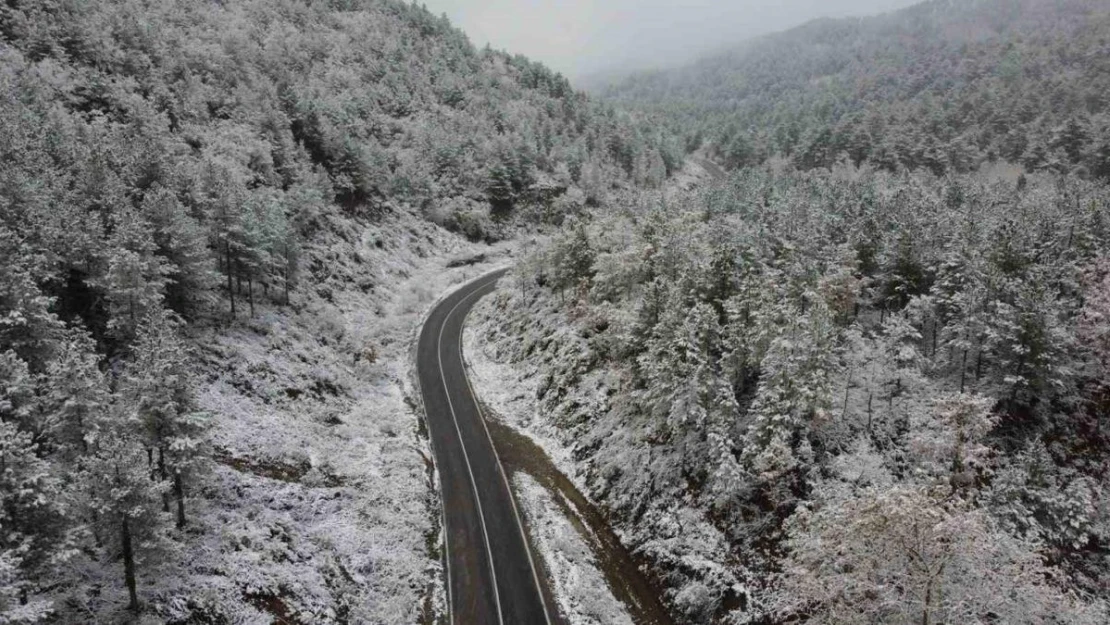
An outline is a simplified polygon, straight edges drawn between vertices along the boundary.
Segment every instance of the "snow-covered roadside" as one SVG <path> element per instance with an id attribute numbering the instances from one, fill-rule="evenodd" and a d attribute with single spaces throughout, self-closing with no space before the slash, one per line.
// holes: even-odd
<path id="1" fill-rule="evenodd" d="M 624 550 L 634 553 L 651 577 L 664 584 L 655 598 L 664 602 L 670 612 L 689 618 L 708 597 L 730 596 L 743 592 L 743 569 L 733 562 L 724 533 L 683 492 L 671 492 L 650 501 L 628 499 L 628 483 L 643 477 L 625 470 L 631 466 L 647 466 L 659 460 L 643 442 L 651 435 L 642 422 L 625 420 L 622 406 L 612 404 L 613 392 L 625 383 L 620 369 L 597 362 L 589 343 L 595 335 L 595 317 L 575 317 L 559 299 L 538 291 L 522 292 L 514 285 L 504 281 L 498 290 L 475 307 L 464 342 L 477 392 L 504 415 L 504 420 L 542 448 L 595 509 L 599 509 Z M 612 517 L 613 507 L 639 508 L 639 516 Z"/>
<path id="2" fill-rule="evenodd" d="M 494 409 L 491 417 L 501 419 L 504 423 L 533 441 L 549 456 L 559 471 L 569 478 L 580 491 L 587 492 L 578 465 L 573 458 L 573 450 L 562 443 L 557 429 L 549 419 L 544 419 L 538 414 L 537 391 L 538 374 L 534 365 L 523 363 L 508 364 L 508 360 L 495 354 L 496 344 L 481 339 L 487 319 L 497 319 L 494 296 L 488 296 L 476 304 L 464 327 L 463 336 L 463 353 L 470 379 L 481 401 Z"/>
<path id="3" fill-rule="evenodd" d="M 201 405 L 212 417 L 213 470 L 193 503 L 196 521 L 184 571 L 175 570 L 174 582 L 160 581 L 152 566 L 150 585 L 192 587 L 191 604 L 169 612 L 221 614 L 242 623 L 425 623 L 444 612 L 438 494 L 415 388 L 411 378 L 411 342 L 436 296 L 505 262 L 511 244 L 494 248 L 470 244 L 413 216 L 399 212 L 371 225 L 342 222 L 305 254 L 308 267 L 290 307 L 259 306 L 255 316 L 226 327 L 212 327 L 196 332 Z"/>
<path id="4" fill-rule="evenodd" d="M 554 583 L 554 592 L 561 613 L 571 625 L 632 625 L 633 622 L 624 606 L 613 596 L 590 548 L 570 519 L 566 517 L 551 493 L 529 475 L 518 471 L 513 477 L 514 490 L 524 512 L 531 537 L 541 554 Z"/>
<path id="5" fill-rule="evenodd" d="M 582 519 L 567 517 L 576 507 L 570 502 L 556 500 L 562 493 L 547 488 L 525 472 L 517 471 L 512 477 L 514 489 L 526 516 L 529 533 L 552 579 L 557 603 L 563 615 L 572 625 L 629 624 L 633 622 L 626 607 L 615 596 L 599 566 L 597 558 L 591 547 L 598 540 L 587 540 L 583 533 L 593 531 Z M 491 352 L 494 344 L 483 341 L 481 335 L 485 320 L 493 318 L 494 298 L 488 297 L 476 305 L 474 316 L 464 327 L 463 350 L 471 381 L 480 400 L 492 409 L 486 413 L 487 418 L 495 418 L 533 442 L 547 454 L 555 468 L 569 478 L 579 491 L 586 492 L 583 481 L 573 457 L 573 450 L 562 443 L 552 423 L 538 414 L 536 372 L 502 363 Z"/>

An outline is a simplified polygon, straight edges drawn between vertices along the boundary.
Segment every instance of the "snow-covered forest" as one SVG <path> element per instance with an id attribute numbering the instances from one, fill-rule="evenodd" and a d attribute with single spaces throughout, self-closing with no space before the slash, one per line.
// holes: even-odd
<path id="1" fill-rule="evenodd" d="M 646 571 L 678 624 L 1104 623 L 1110 620 L 1110 255 L 1110 14 L 1099 0 L 935 0 L 879 18 L 818 21 L 673 71 L 631 76 L 589 97 L 539 62 L 473 44 L 444 18 L 403 0 L 6 0 L 0 4 L 0 623 L 445 623 L 444 537 L 436 466 L 414 384 L 413 345 L 424 316 L 446 289 L 502 265 L 513 267 L 470 318 L 473 339 L 496 357 L 503 397 L 531 401 L 530 428 Z M 525 472 L 512 477 L 539 551 L 560 551 L 553 593 L 572 623 L 631 619 L 601 585 L 606 572 L 551 493 Z M 585 599 L 567 599 L 580 579 L 592 580 Z"/>
<path id="2" fill-rule="evenodd" d="M 461 33 L 420 7 L 390 0 L 307 2 L 296 0 L 103 2 L 10 0 L 0 5 L 0 434 L 0 623 L 115 621 L 127 608 L 164 622 L 242 622 L 265 615 L 302 622 L 415 622 L 426 586 L 437 583 L 435 504 L 414 413 L 405 403 L 407 339 L 428 301 L 460 275 L 442 268 L 452 255 L 487 253 L 469 241 L 492 241 L 601 201 L 613 185 L 658 185 L 683 156 L 570 88 L 566 79 L 525 58 L 475 48 Z"/>
<path id="3" fill-rule="evenodd" d="M 1083 180 L 1036 175 L 1013 181 L 845 170 L 806 173 L 747 170 L 721 186 L 677 198 L 633 203 L 581 221 L 521 266 L 486 309 L 485 338 L 537 380 L 536 395 L 583 468 L 589 488 L 671 587 L 670 603 L 689 623 L 775 621 L 805 616 L 807 623 L 977 622 L 992 614 L 1005 623 L 1103 623 L 1110 507 L 1107 500 L 1107 398 L 1110 190 Z"/>
<path id="4" fill-rule="evenodd" d="M 1106 96 L 1110 88 L 1110 15 L 1103 0 L 930 0 L 905 10 L 877 17 L 815 21 L 785 33 L 764 37 L 680 69 L 633 75 L 596 90 L 623 107 L 646 112 L 673 130 L 691 150 L 704 145 L 723 163 L 738 167 L 787 158 L 800 169 L 835 166 L 839 159 L 889 170 L 926 168 L 936 174 L 971 171 L 997 159 L 1019 164 L 1029 170 L 1074 171 L 1110 180 L 1110 132 Z"/>
<path id="5" fill-rule="evenodd" d="M 817 22 L 681 69 L 628 78 L 602 94 L 684 137 L 685 147 L 731 167 L 727 181 L 689 190 L 629 194 L 568 224 L 557 237 L 519 263 L 496 297 L 481 306 L 480 337 L 536 397 L 538 430 L 573 459 L 580 481 L 667 588 L 666 600 L 681 623 L 1104 623 L 1108 618 L 1110 521 L 1110 402 L 1110 190 L 1106 185 L 1106 9 L 1099 3 L 992 0 L 979 2 L 932 1 L 882 18 Z"/>

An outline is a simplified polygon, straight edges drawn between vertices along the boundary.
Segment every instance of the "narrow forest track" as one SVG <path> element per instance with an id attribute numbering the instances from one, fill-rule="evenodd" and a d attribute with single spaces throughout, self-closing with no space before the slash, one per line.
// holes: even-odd
<path id="1" fill-rule="evenodd" d="M 727 178 L 728 174 L 721 166 L 705 157 L 697 156 L 689 156 L 690 160 L 701 167 L 704 170 L 715 180 L 723 180 Z"/>
<path id="2" fill-rule="evenodd" d="M 439 302 L 426 318 L 418 342 L 416 366 L 441 487 L 445 530 L 448 604 L 451 625 L 556 625 L 549 592 L 545 588 L 531 550 L 521 518 L 481 410 L 466 375 L 461 340 L 466 314 L 481 297 L 490 293 L 505 270 L 499 270 L 468 283 Z"/>

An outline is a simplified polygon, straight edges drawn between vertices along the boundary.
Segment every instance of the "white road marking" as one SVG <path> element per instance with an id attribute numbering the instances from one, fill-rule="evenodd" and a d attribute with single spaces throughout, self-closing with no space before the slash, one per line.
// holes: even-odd
<path id="1" fill-rule="evenodd" d="M 442 349 L 442 342 L 443 332 L 448 321 L 459 307 L 486 285 L 482 285 L 463 298 L 448 312 L 440 326 L 437 342 L 437 351 L 436 356 L 449 408 L 466 464 L 478 511 L 487 553 L 498 615 L 498 621 L 500 625 L 504 625 L 504 622 L 496 579 L 496 573 L 487 529 L 479 495 L 477 490 L 476 483 L 466 447 L 461 434 L 453 407 L 443 368 Z M 448 587 L 451 583 L 451 577 L 448 558 Z M 445 531 L 448 535 L 446 515 L 444 510 L 444 523 Z M 453 622 L 457 618 L 457 614 L 452 609 L 451 616 Z M 465 378 L 465 368 L 463 372 Z"/>
<path id="2" fill-rule="evenodd" d="M 543 609 L 546 625 L 553 625 L 543 593 L 537 569 L 529 543 L 514 496 L 495 445 L 490 434 L 481 405 L 469 379 L 465 360 L 463 356 L 462 339 L 465 328 L 466 321 L 473 308 L 471 308 L 464 317 L 459 335 L 459 354 L 463 372 L 468 388 L 477 408 L 480 420 L 494 454 L 498 469 L 510 498 L 516 523 L 527 554 L 535 585 Z"/>

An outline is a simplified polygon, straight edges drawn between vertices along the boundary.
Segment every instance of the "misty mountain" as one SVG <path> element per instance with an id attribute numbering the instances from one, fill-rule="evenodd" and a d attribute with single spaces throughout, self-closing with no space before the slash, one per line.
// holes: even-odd
<path id="1" fill-rule="evenodd" d="M 973 170 L 988 162 L 1003 160 L 1033 170 L 1076 171 L 1091 175 L 1110 176 L 1110 123 L 1106 115 L 1110 70 L 1110 16 L 1104 3 L 1093 0 L 932 0 L 892 14 L 862 19 L 819 20 L 780 34 L 760 38 L 680 69 L 629 76 L 597 91 L 612 103 L 654 114 L 684 136 L 690 150 L 704 143 L 724 162 L 733 167 L 759 163 L 776 156 L 788 158 L 801 168 L 826 167 L 843 158 L 891 170 L 924 167 L 936 173 Z"/>

